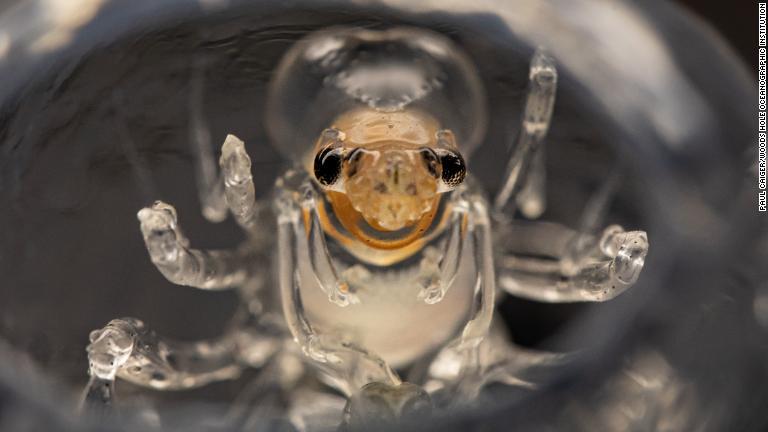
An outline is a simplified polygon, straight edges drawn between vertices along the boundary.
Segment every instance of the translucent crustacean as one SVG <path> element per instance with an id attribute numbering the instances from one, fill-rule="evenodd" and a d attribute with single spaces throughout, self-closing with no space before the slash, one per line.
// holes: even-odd
<path id="1" fill-rule="evenodd" d="M 555 100 L 557 75 L 553 60 L 540 50 L 531 61 L 529 89 L 522 123 L 500 193 L 489 203 L 466 164 L 484 134 L 485 110 L 481 85 L 470 62 L 452 42 L 433 33 L 415 29 L 367 30 L 339 29 L 316 33 L 296 44 L 278 67 L 271 88 L 267 123 L 276 146 L 297 163 L 276 181 L 271 200 L 258 201 L 244 142 L 229 134 L 221 148 L 221 178 L 214 175 L 206 149 L 200 149 L 200 189 L 205 215 L 219 221 L 228 209 L 249 237 L 238 250 L 209 251 L 192 249 L 180 229 L 175 208 L 161 201 L 137 213 L 151 261 L 170 282 L 208 290 L 238 289 L 244 307 L 220 339 L 190 343 L 170 341 L 156 335 L 137 319 L 117 319 L 91 334 L 88 350 L 91 377 L 84 400 L 88 405 L 111 402 L 115 377 L 154 389 L 186 389 L 237 377 L 248 366 L 262 370 L 254 386 L 284 394 L 281 410 L 299 430 L 318 424 L 318 415 L 342 416 L 347 427 L 356 428 L 373 421 L 396 421 L 472 400 L 489 381 L 531 387 L 526 370 L 565 361 L 564 355 L 525 350 L 514 345 L 492 321 L 497 290 L 542 302 L 605 301 L 632 287 L 640 274 L 648 248 L 646 233 L 613 226 L 596 231 L 617 180 L 613 178 L 590 200 L 578 230 L 546 222 L 513 222 L 516 207 L 527 219 L 537 219 L 545 207 L 542 142 L 547 132 Z M 245 405 L 257 405 L 269 396 L 256 390 Z M 508 246 L 510 238 L 525 238 L 526 251 Z M 410 371 L 406 383 L 396 371 Z M 347 397 L 325 390 L 328 385 Z"/>

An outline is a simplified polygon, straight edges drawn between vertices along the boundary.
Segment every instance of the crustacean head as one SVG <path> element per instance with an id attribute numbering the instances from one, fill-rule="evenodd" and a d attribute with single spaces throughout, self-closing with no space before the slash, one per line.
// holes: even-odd
<path id="1" fill-rule="evenodd" d="M 463 181 L 466 171 L 462 156 L 455 148 L 452 134 L 448 131 L 438 129 L 435 120 L 423 113 L 405 112 L 379 112 L 372 109 L 348 113 L 337 120 L 334 128 L 326 130 L 317 145 L 313 165 L 314 178 L 326 189 L 344 194 L 352 208 L 361 215 L 370 226 L 380 231 L 395 231 L 414 225 L 434 209 L 438 202 L 439 194 L 453 189 Z"/>

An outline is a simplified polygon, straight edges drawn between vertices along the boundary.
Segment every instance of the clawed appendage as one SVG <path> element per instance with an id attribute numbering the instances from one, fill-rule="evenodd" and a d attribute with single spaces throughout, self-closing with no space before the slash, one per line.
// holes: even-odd
<path id="1" fill-rule="evenodd" d="M 649 246 L 647 235 L 644 231 L 625 231 L 620 225 L 611 225 L 604 230 L 597 246 L 604 257 L 611 260 L 603 264 L 587 264 L 579 265 L 575 259 L 572 266 L 564 266 L 563 270 L 564 274 L 573 274 L 577 279 L 577 284 L 583 284 L 585 289 L 592 290 L 596 287 L 625 290 L 636 282 L 644 265 Z M 607 271 L 603 270 L 604 265 L 608 266 Z"/>
<path id="2" fill-rule="evenodd" d="M 186 343 L 166 340 L 158 336 L 140 321 L 134 318 L 114 319 L 101 329 L 93 331 L 90 335 L 90 343 L 87 348 L 89 363 L 89 373 L 91 378 L 84 396 L 84 405 L 110 405 L 114 396 L 114 380 L 118 377 L 135 384 L 156 389 L 185 389 L 197 387 L 216 381 L 236 378 L 241 373 L 241 364 L 237 356 L 236 338 L 228 335 L 218 340 Z"/>
<path id="3" fill-rule="evenodd" d="M 248 277 L 247 253 L 241 250 L 230 250 L 210 251 L 191 249 L 179 226 L 177 212 L 173 206 L 158 200 L 153 205 L 138 212 L 141 230 L 152 261 L 167 279 L 176 284 L 211 290 L 226 289 L 244 283 Z M 227 206 L 239 224 L 253 234 L 255 225 L 262 215 L 261 207 L 256 202 L 253 182 L 250 171 L 251 165 L 250 159 L 245 151 L 244 143 L 233 135 L 228 135 L 222 147 L 222 154 L 220 162 Z"/>
<path id="4" fill-rule="evenodd" d="M 443 260 L 443 256 L 440 251 L 433 247 L 429 247 L 424 249 L 423 257 L 419 265 L 418 283 L 420 288 L 417 298 L 427 304 L 435 304 L 440 302 L 444 297 L 448 289 L 449 284 L 441 278 L 441 263 Z"/>
<path id="5" fill-rule="evenodd" d="M 436 304 L 441 301 L 455 280 L 460 264 L 461 257 L 465 254 L 470 253 L 467 249 L 468 244 L 466 240 L 467 233 L 465 227 L 470 212 L 469 203 L 465 198 L 463 190 L 456 190 L 451 198 L 451 219 L 445 244 L 441 247 L 442 251 L 432 246 L 425 248 L 422 259 L 419 266 L 418 283 L 421 287 L 417 295 L 418 299 L 423 301 L 427 304 Z"/>
<path id="6" fill-rule="evenodd" d="M 148 329 L 137 318 L 114 319 L 104 328 L 91 333 L 91 343 L 88 347 L 91 378 L 84 397 L 85 405 L 109 405 L 114 397 L 113 387 L 116 376 L 139 385 L 159 389 L 182 389 L 196 387 L 215 381 L 238 377 L 243 365 L 260 364 L 277 349 L 278 344 L 268 336 L 254 336 L 260 340 L 256 344 L 249 328 L 235 328 L 219 340 L 185 343 L 164 340 Z M 158 269 L 170 282 L 208 290 L 227 289 L 246 285 L 254 280 L 247 270 L 249 255 L 246 249 L 211 251 L 192 249 L 178 224 L 178 216 L 174 207 L 158 200 L 153 205 L 138 212 L 140 227 L 150 258 Z M 230 134 L 224 143 L 220 162 L 222 173 L 223 187 L 227 206 L 239 224 L 248 230 L 252 228 L 260 214 L 255 198 L 253 182 L 250 173 L 250 160 L 245 152 L 244 143 Z M 217 212 L 213 202 L 204 202 L 210 216 Z M 204 173 L 203 182 L 212 183 L 210 173 Z M 244 343 L 252 345 L 247 347 L 239 347 Z"/>
<path id="7" fill-rule="evenodd" d="M 626 231 L 618 225 L 612 225 L 604 229 L 600 237 L 573 232 L 563 254 L 552 259 L 521 257 L 511 254 L 501 260 L 499 281 L 502 288 L 509 293 L 521 297 L 548 302 L 604 301 L 611 299 L 622 293 L 635 284 L 641 272 L 649 247 L 647 235 L 644 231 Z M 542 229 L 552 229 L 542 225 Z"/>
<path id="8" fill-rule="evenodd" d="M 89 336 L 90 342 L 87 348 L 89 363 L 89 372 L 90 378 L 85 390 L 81 405 L 81 409 L 104 407 L 112 404 L 114 399 L 114 383 L 118 370 L 125 365 L 133 351 L 136 341 L 136 320 L 127 320 L 114 320 L 102 329 L 93 331 Z"/>
<path id="9" fill-rule="evenodd" d="M 207 251 L 189 248 L 189 240 L 183 235 L 178 223 L 175 207 L 158 200 L 152 207 L 141 209 L 138 214 L 142 234 L 151 259 L 160 272 L 172 283 L 209 290 L 226 289 L 243 283 L 248 276 L 244 253 L 236 250 Z"/>
<path id="10" fill-rule="evenodd" d="M 552 224 L 541 224 L 534 240 L 527 242 L 537 246 L 520 254 L 509 253 L 501 258 L 499 281 L 503 289 L 514 295 L 545 302 L 604 301 L 619 295 L 635 283 L 643 266 L 648 249 L 647 235 L 641 231 L 626 232 L 619 226 L 609 226 L 598 239 L 592 233 L 604 215 L 618 183 L 618 170 L 614 172 L 588 203 L 578 233 L 560 226 L 556 231 L 567 232 L 566 236 L 552 233 Z M 520 132 L 508 166 L 505 181 L 494 202 L 494 209 L 499 214 L 512 214 L 511 201 L 515 202 L 524 216 L 533 219 L 539 217 L 546 206 L 544 190 L 545 164 L 542 146 L 551 122 L 557 87 L 557 72 L 553 59 L 539 49 L 531 61 L 528 93 Z M 569 237 L 570 241 L 564 249 L 557 246 Z"/>
<path id="11" fill-rule="evenodd" d="M 225 197 L 228 208 L 239 225 L 243 227 L 249 233 L 254 234 L 261 215 L 262 209 L 255 200 L 255 190 L 251 170 L 251 161 L 246 151 L 244 142 L 230 134 L 226 138 L 222 146 L 220 164 L 223 180 Z"/>

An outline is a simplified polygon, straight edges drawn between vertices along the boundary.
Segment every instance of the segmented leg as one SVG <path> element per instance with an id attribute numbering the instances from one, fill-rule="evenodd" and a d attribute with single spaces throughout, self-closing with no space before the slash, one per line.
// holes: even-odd
<path id="1" fill-rule="evenodd" d="M 312 227 L 308 233 L 303 221 L 305 212 L 314 212 L 312 189 L 305 177 L 294 173 L 289 173 L 278 182 L 278 196 L 276 202 L 278 217 L 279 282 L 284 316 L 295 341 L 299 344 L 304 354 L 312 360 L 326 376 L 327 380 L 345 394 L 349 396 L 366 384 L 375 381 L 397 386 L 401 383 L 400 379 L 383 359 L 359 346 L 343 339 L 340 335 L 319 333 L 308 320 L 301 301 L 301 287 L 306 284 L 315 285 L 324 283 L 322 273 L 318 275 L 317 259 L 323 259 L 323 265 L 331 265 L 327 250 L 318 249 L 318 244 L 310 245 L 310 240 L 321 232 L 311 233 L 320 226 Z M 333 283 L 338 283 L 334 273 L 330 273 Z"/>
<path id="2" fill-rule="evenodd" d="M 479 196 L 470 196 L 466 198 L 460 196 L 457 201 L 464 199 L 469 210 L 467 232 L 471 247 L 469 252 L 475 261 L 476 283 L 471 315 L 460 336 L 444 348 L 431 368 L 444 369 L 442 373 L 432 371 L 432 375 L 450 374 L 451 390 L 454 394 L 453 403 L 458 403 L 474 400 L 483 384 L 477 380 L 482 378 L 485 368 L 481 353 L 483 342 L 490 332 L 495 304 L 495 279 L 490 221 L 485 201 Z M 456 191 L 462 195 L 465 191 Z M 446 368 L 453 372 L 445 372 Z"/>
<path id="3" fill-rule="evenodd" d="M 615 297 L 630 288 L 637 280 L 642 269 L 649 246 L 646 233 L 642 231 L 624 231 L 619 225 L 612 225 L 605 229 L 600 237 L 588 236 L 572 231 L 572 239 L 563 255 L 549 259 L 510 255 L 503 257 L 500 261 L 499 283 L 506 292 L 521 297 L 548 302 L 605 301 Z M 550 228 L 544 224 L 543 229 Z"/>
<path id="4" fill-rule="evenodd" d="M 555 101 L 557 82 L 557 73 L 553 59 L 544 52 L 540 50 L 535 53 L 531 63 L 529 77 L 529 88 L 521 126 L 513 153 L 508 164 L 505 176 L 505 182 L 495 198 L 494 207 L 497 212 L 502 212 L 506 209 L 508 214 L 513 214 L 510 208 L 516 199 L 528 213 L 534 215 L 539 211 L 543 211 L 544 200 L 543 169 L 543 156 L 536 156 L 548 131 L 550 124 Z M 537 157 L 542 159 L 536 164 L 535 169 L 542 171 L 529 176 L 531 165 Z M 519 192 L 525 188 L 527 192 L 518 199 Z"/>
<path id="5" fill-rule="evenodd" d="M 144 208 L 138 212 L 140 226 L 151 260 L 162 274 L 172 283 L 209 290 L 226 289 L 244 283 L 248 276 L 247 267 L 247 255 L 244 251 L 232 250 L 208 251 L 189 248 L 189 241 L 184 237 L 178 224 L 175 207 L 157 200 L 151 208 Z"/>
<path id="6" fill-rule="evenodd" d="M 469 252 L 468 247 L 466 224 L 470 210 L 469 203 L 463 197 L 460 192 L 456 192 L 451 198 L 451 219 L 444 248 L 440 251 L 433 247 L 426 248 L 420 263 L 419 282 L 421 288 L 417 297 L 428 304 L 436 304 L 442 300 L 455 279 L 461 263 L 461 257 Z"/>
<path id="7" fill-rule="evenodd" d="M 255 200 L 255 190 L 251 170 L 251 161 L 245 149 L 244 142 L 230 134 L 226 138 L 222 146 L 221 157 L 219 162 L 222 174 L 224 187 L 224 194 L 227 206 L 238 224 L 251 234 L 255 234 L 264 211 L 264 207 Z"/>
<path id="8" fill-rule="evenodd" d="M 237 355 L 236 340 L 230 334 L 218 340 L 188 343 L 171 341 L 159 337 L 139 320 L 132 318 L 115 319 L 104 327 L 91 333 L 88 348 L 90 382 L 85 390 L 85 405 L 107 405 L 112 403 L 114 396 L 114 379 L 119 377 L 138 385 L 159 389 L 185 389 L 201 386 L 214 381 L 230 379 L 240 376 L 241 368 Z"/>
<path id="9" fill-rule="evenodd" d="M 341 307 L 346 307 L 352 304 L 359 303 L 359 299 L 349 288 L 349 284 L 344 277 L 340 276 L 330 256 L 317 210 L 317 194 L 307 176 L 292 170 L 278 180 L 277 188 L 279 195 L 277 200 L 278 214 L 278 224 L 281 219 L 296 217 L 296 220 L 290 219 L 290 223 L 301 224 L 303 236 L 298 236 L 295 240 L 302 253 L 301 262 L 314 277 L 316 283 L 323 292 L 327 294 L 329 301 Z M 347 272 L 349 277 L 355 277 L 354 271 Z M 304 225 L 305 220 L 309 225 Z"/>
<path id="10" fill-rule="evenodd" d="M 428 367 L 428 386 L 439 401 L 444 394 L 449 400 L 442 403 L 453 403 L 456 387 L 460 387 L 467 398 L 479 394 L 483 387 L 492 383 L 500 383 L 513 386 L 533 389 L 551 375 L 553 370 L 570 363 L 576 355 L 569 353 L 564 354 L 530 350 L 519 347 L 510 342 L 509 337 L 500 325 L 494 325 L 477 349 L 477 366 L 469 373 L 462 369 L 461 354 L 450 347 L 442 350 Z"/>
<path id="11" fill-rule="evenodd" d="M 499 261 L 499 282 L 501 287 L 509 293 L 517 296 L 546 302 L 603 301 L 612 299 L 634 285 L 643 267 L 649 246 L 647 235 L 644 231 L 626 231 L 618 225 L 612 225 L 604 229 L 599 236 L 593 233 L 605 217 L 612 197 L 619 185 L 619 176 L 615 171 L 588 202 L 582 215 L 578 231 L 557 224 L 537 223 L 513 225 L 508 233 L 509 242 L 500 242 L 508 247 L 507 252 Z"/>

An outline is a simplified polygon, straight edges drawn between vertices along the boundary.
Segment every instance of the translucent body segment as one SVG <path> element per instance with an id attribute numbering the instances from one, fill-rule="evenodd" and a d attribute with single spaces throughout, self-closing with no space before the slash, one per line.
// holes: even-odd
<path id="1" fill-rule="evenodd" d="M 542 144 L 550 126 L 556 96 L 557 74 L 553 59 L 540 49 L 535 54 L 531 62 L 529 77 L 529 88 L 521 126 L 513 153 L 508 164 L 503 185 L 496 197 L 494 203 L 495 211 L 501 211 L 505 209 L 525 186 L 528 181 L 537 181 L 535 173 L 533 180 L 529 180 L 529 171 L 538 151 Z M 528 195 L 528 199 L 532 198 L 536 201 L 542 201 L 546 198 L 541 195 Z M 543 189 L 536 189 L 537 185 L 532 185 L 530 192 L 542 193 Z M 530 202 L 522 202 L 528 206 L 532 206 Z"/>
<path id="2" fill-rule="evenodd" d="M 266 111 L 268 131 L 281 152 L 291 160 L 296 160 L 306 153 L 308 143 L 316 139 L 315 133 L 325 127 L 337 127 L 333 120 L 357 107 L 366 108 L 373 111 L 393 113 L 416 109 L 427 111 L 442 124 L 452 126 L 466 156 L 481 142 L 486 123 L 486 107 L 482 83 L 473 64 L 460 48 L 442 35 L 416 28 L 393 28 L 381 31 L 356 28 L 337 28 L 317 32 L 291 47 L 273 74 Z M 350 118 L 353 124 L 360 124 L 360 130 L 367 134 L 369 127 Z M 374 134 L 382 130 L 370 129 Z"/>
<path id="3" fill-rule="evenodd" d="M 219 162 L 222 174 L 224 187 L 224 194 L 227 206 L 237 222 L 241 226 L 249 232 L 255 231 L 257 224 L 260 219 L 262 208 L 255 200 L 255 190 L 251 170 L 251 161 L 245 149 L 245 143 L 230 133 L 226 138 L 222 146 L 221 155 Z"/>
<path id="4" fill-rule="evenodd" d="M 482 388 L 492 383 L 499 383 L 511 386 L 516 386 L 534 389 L 546 381 L 547 377 L 553 376 L 556 369 L 567 366 L 572 363 L 576 355 L 571 353 L 555 353 L 543 351 L 530 350 L 515 346 L 508 343 L 503 356 L 499 356 L 483 364 L 481 376 L 472 383 L 478 387 L 473 391 L 478 395 Z"/>
<path id="5" fill-rule="evenodd" d="M 472 378 L 481 374 L 482 368 L 480 361 L 480 345 L 489 332 L 495 306 L 495 288 L 496 279 L 493 260 L 493 252 L 490 222 L 485 204 L 480 197 L 474 197 L 471 202 L 472 206 L 471 231 L 474 231 L 475 257 L 478 270 L 477 285 L 475 291 L 475 308 L 471 318 L 465 326 L 460 337 L 455 344 L 455 349 L 462 354 L 461 372 L 462 376 L 459 380 L 457 401 L 468 401 L 475 398 L 478 390 L 471 384 Z"/>
<path id="6" fill-rule="evenodd" d="M 227 207 L 225 202 L 222 183 L 217 173 L 215 160 L 211 143 L 211 132 L 205 119 L 204 108 L 204 88 L 205 82 L 204 69 L 198 65 L 192 79 L 190 93 L 190 113 L 189 132 L 193 150 L 195 155 L 197 189 L 204 217 L 211 222 L 221 222 L 227 217 Z"/>
<path id="7" fill-rule="evenodd" d="M 175 207 L 157 200 L 151 208 L 145 208 L 137 212 L 142 234 L 151 259 L 160 272 L 172 283 L 210 290 L 229 288 L 244 283 L 248 276 L 244 253 L 236 250 L 224 250 L 208 251 L 189 248 L 189 241 L 184 237 L 178 224 Z"/>
<path id="8" fill-rule="evenodd" d="M 562 256 L 551 259 L 521 257 L 509 255 L 501 259 L 499 281 L 502 288 L 508 293 L 529 299 L 548 302 L 601 301 L 612 299 L 634 285 L 640 275 L 649 246 L 646 233 L 642 231 L 624 231 L 619 225 L 613 225 L 606 228 L 600 237 L 589 236 L 573 232 L 572 239 Z"/>
<path id="9" fill-rule="evenodd" d="M 312 227 L 315 209 L 311 204 L 315 192 L 303 175 L 284 176 L 277 185 L 280 195 L 277 201 L 279 223 L 280 273 L 284 312 L 295 338 L 307 356 L 315 360 L 334 385 L 350 394 L 369 382 L 382 382 L 388 385 L 399 385 L 399 379 L 382 359 L 365 348 L 346 341 L 339 333 L 319 333 L 308 320 L 301 301 L 300 290 L 306 283 L 310 289 L 322 281 L 323 276 L 318 276 L 318 267 L 312 265 L 314 253 L 323 257 L 325 263 L 333 265 L 323 242 L 323 236 L 314 236 Z M 442 245 L 444 252 L 425 250 L 419 270 L 421 274 L 432 273 L 433 277 L 426 279 L 440 283 L 439 276 L 447 275 L 444 287 L 448 287 L 462 257 L 471 257 L 474 276 L 470 278 L 475 285 L 472 302 L 474 306 L 460 336 L 449 345 L 458 357 L 467 377 L 476 376 L 477 360 L 477 351 L 490 326 L 494 306 L 495 284 L 489 219 L 484 201 L 479 195 L 469 195 L 462 189 L 455 191 L 451 201 L 454 211 L 446 240 Z M 434 265 L 443 257 L 446 269 Z M 350 274 L 361 273 L 357 267 L 351 267 Z M 310 243 L 307 239 L 315 239 L 318 243 Z"/>
<path id="10" fill-rule="evenodd" d="M 318 366 L 329 382 L 345 394 L 350 395 L 369 382 L 378 381 L 393 385 L 401 384 L 400 378 L 380 357 L 351 342 L 347 341 L 340 335 L 319 333 L 308 320 L 302 304 L 300 289 L 303 284 L 317 283 L 309 264 L 312 260 L 305 227 L 302 222 L 302 203 L 308 199 L 299 192 L 299 187 L 307 180 L 305 176 L 296 176 L 292 178 L 289 174 L 278 182 L 278 196 L 276 200 L 278 219 L 279 281 L 284 316 L 295 341 L 299 344 L 303 353 Z M 309 189 L 304 187 L 303 194 Z"/>
<path id="11" fill-rule="evenodd" d="M 385 427 L 390 428 L 418 421 L 423 421 L 431 415 L 432 405 L 429 395 L 425 390 L 414 384 L 404 382 L 395 386 L 377 382 L 373 382 L 366 385 L 350 397 L 344 410 L 343 429 L 350 432 L 377 430 Z"/>
<path id="12" fill-rule="evenodd" d="M 473 234 L 474 251 L 472 255 L 475 259 L 475 265 L 477 269 L 477 285 L 475 289 L 474 309 L 470 319 L 465 326 L 459 340 L 460 349 L 475 349 L 487 334 L 491 325 L 495 303 L 495 275 L 493 257 L 493 246 L 491 234 L 491 225 L 485 201 L 478 195 L 468 197 L 471 210 L 468 231 Z"/>
<path id="13" fill-rule="evenodd" d="M 526 349 L 514 345 L 500 325 L 494 325 L 477 349 L 477 366 L 469 371 L 462 367 L 462 354 L 451 347 L 443 349 L 429 366 L 427 385 L 441 405 L 454 403 L 453 398 L 457 388 L 461 388 L 461 393 L 467 398 L 471 398 L 479 394 L 484 387 L 493 383 L 501 383 L 506 385 L 529 388 L 534 388 L 545 380 L 555 369 L 569 364 L 575 358 L 574 354 L 553 353 Z M 445 396 L 451 400 L 445 401 Z"/>

